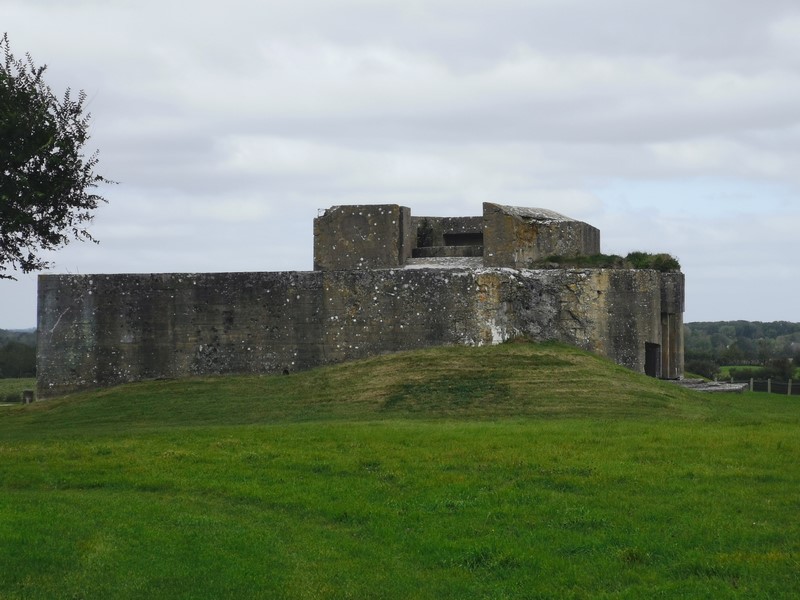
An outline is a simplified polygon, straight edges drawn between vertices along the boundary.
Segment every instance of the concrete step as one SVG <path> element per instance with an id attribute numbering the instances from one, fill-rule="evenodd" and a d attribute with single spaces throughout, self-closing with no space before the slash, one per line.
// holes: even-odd
<path id="1" fill-rule="evenodd" d="M 457 257 L 483 257 L 483 246 L 464 245 L 466 246 L 434 246 L 414 248 L 412 251 L 412 258 L 419 258 Z"/>
<path id="2" fill-rule="evenodd" d="M 483 257 L 434 257 L 430 258 L 413 258 L 407 259 L 404 269 L 429 269 L 433 268 L 444 269 L 478 269 L 483 267 Z"/>
<path id="3" fill-rule="evenodd" d="M 745 383 L 729 383 L 712 381 L 708 381 L 701 379 L 683 379 L 679 380 L 669 380 L 672 382 L 685 388 L 703 392 L 716 392 L 741 393 L 749 390 L 749 384 Z"/>

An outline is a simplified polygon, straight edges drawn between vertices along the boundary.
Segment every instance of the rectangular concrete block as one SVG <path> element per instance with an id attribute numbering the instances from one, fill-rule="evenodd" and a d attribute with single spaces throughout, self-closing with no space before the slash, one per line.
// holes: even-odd
<path id="1" fill-rule="evenodd" d="M 484 265 L 491 266 L 517 268 L 529 268 L 550 256 L 560 256 L 564 257 L 587 256 L 600 253 L 600 231 L 589 224 L 568 218 L 553 211 L 513 207 L 490 203 L 484 203 L 483 227 L 484 243 Z"/>
<path id="2" fill-rule="evenodd" d="M 402 267 L 411 255 L 415 244 L 414 233 L 411 228 L 410 208 L 394 205 L 354 205 L 332 207 L 314 220 L 314 270 L 336 270 L 385 268 Z"/>

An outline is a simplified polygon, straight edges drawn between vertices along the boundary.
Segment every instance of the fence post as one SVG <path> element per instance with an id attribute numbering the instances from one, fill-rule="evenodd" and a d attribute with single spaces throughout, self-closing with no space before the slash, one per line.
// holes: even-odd
<path id="1" fill-rule="evenodd" d="M 767 393 L 771 393 L 772 392 L 771 379 L 772 378 L 768 378 L 767 382 L 768 386 L 767 389 Z"/>
<path id="2" fill-rule="evenodd" d="M 789 379 L 788 384 L 787 395 L 791 396 L 792 392 L 792 379 Z"/>
<path id="3" fill-rule="evenodd" d="M 754 390 L 754 378 L 751 377 L 750 380 L 750 392 L 753 392 Z"/>

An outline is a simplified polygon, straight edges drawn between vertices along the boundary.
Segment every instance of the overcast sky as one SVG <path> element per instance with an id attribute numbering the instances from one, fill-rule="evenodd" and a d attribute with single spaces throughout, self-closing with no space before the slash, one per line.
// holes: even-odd
<path id="1" fill-rule="evenodd" d="M 13 51 L 48 65 L 47 82 L 59 93 L 68 87 L 87 91 L 92 118 L 90 148 L 101 150 L 98 172 L 121 183 L 101 190 L 106 199 L 90 229 L 101 244 L 74 243 L 51 256 L 55 273 L 175 272 L 306 270 L 312 269 L 312 222 L 318 210 L 340 204 L 402 203 L 416 215 L 480 215 L 483 201 L 551 209 L 600 227 L 604 252 L 667 251 L 680 258 L 687 280 L 686 320 L 800 320 L 800 4 L 795 0 L 482 0 L 293 0 L 289 1 L 1 0 L 0 29 L 9 33 Z M 17 282 L 0 281 L 0 329 L 35 326 L 36 276 L 20 276 Z"/>

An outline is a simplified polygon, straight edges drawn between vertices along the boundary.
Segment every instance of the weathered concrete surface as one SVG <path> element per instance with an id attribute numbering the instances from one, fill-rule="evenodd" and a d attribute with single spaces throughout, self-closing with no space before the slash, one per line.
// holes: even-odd
<path id="1" fill-rule="evenodd" d="M 645 270 L 527 269 L 533 263 L 550 255 L 573 256 L 599 253 L 599 230 L 545 209 L 518 208 L 486 203 L 483 217 L 411 217 L 409 208 L 396 205 L 339 206 L 329 209 L 314 221 L 314 272 L 63 276 L 41 276 L 39 282 L 38 388 L 41 398 L 83 388 L 154 378 L 230 373 L 281 373 L 388 352 L 448 344 L 490 344 L 525 335 L 535 340 L 558 340 L 599 353 L 634 370 L 662 377 L 682 377 L 684 275 Z"/>
<path id="2" fill-rule="evenodd" d="M 281 373 L 393 351 L 452 344 L 480 345 L 499 342 L 522 335 L 538 340 L 558 340 L 600 353 L 636 371 L 644 372 L 646 342 L 661 344 L 662 326 L 664 276 L 652 270 L 517 270 L 505 268 L 448 267 L 439 264 L 437 268 L 329 270 L 309 272 L 133 275 L 41 275 L 39 281 L 38 395 L 43 398 L 79 389 L 146 379 L 229 373 Z"/>
<path id="3" fill-rule="evenodd" d="M 683 379 L 673 381 L 682 387 L 696 391 L 711 393 L 743 393 L 749 390 L 749 384 L 745 383 L 731 383 L 712 381 L 708 381 L 701 379 Z"/>
<path id="4" fill-rule="evenodd" d="M 662 333 L 661 337 L 662 353 L 662 370 L 660 377 L 667 379 L 678 379 L 684 375 L 684 330 L 683 315 L 685 308 L 685 276 L 681 273 L 663 273 L 661 277 L 661 307 Z"/>
<path id="5" fill-rule="evenodd" d="M 340 270 L 402 267 L 410 258 L 437 257 L 466 257 L 483 256 L 485 266 L 519 268 L 529 268 L 546 257 L 556 255 L 568 257 L 600 253 L 600 231 L 590 225 L 544 209 L 523 208 L 484 203 L 482 217 L 411 217 L 410 209 L 396 205 L 336 206 L 324 212 L 314 223 L 314 270 Z"/>
<path id="6" fill-rule="evenodd" d="M 549 256 L 559 255 L 564 257 L 587 256 L 600 253 L 600 231 L 587 223 L 574 220 L 549 210 L 514 207 L 488 203 L 483 204 L 483 214 L 484 264 L 488 266 L 503 266 L 515 268 L 527 268 Z"/>
<path id="7" fill-rule="evenodd" d="M 412 231 L 410 208 L 394 205 L 350 205 L 332 207 L 314 220 L 314 270 L 340 270 L 401 267 L 411 255 L 416 243 L 416 231 Z"/>
<path id="8" fill-rule="evenodd" d="M 431 246 L 415 248 L 412 256 L 415 258 L 428 258 L 473 257 L 483 257 L 483 246 L 477 245 L 450 245 L 446 246 Z"/>
<path id="9" fill-rule="evenodd" d="M 425 216 L 419 217 L 413 216 L 411 220 L 412 228 L 416 233 L 416 244 L 418 248 L 444 246 L 477 245 L 482 245 L 483 231 L 483 217 L 435 217 Z"/>

